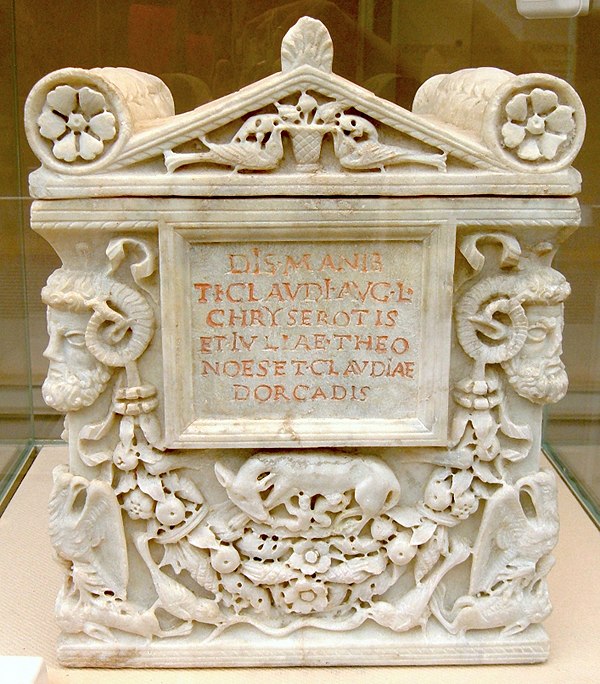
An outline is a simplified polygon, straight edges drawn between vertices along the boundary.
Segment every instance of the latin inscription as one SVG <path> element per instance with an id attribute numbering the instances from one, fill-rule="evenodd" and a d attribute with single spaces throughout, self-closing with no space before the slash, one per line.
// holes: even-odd
<path id="1" fill-rule="evenodd" d="M 368 242 L 195 243 L 191 260 L 192 342 L 195 405 L 201 415 L 282 418 L 289 416 L 333 417 L 338 416 L 383 417 L 392 413 L 396 418 L 413 414 L 417 400 L 421 335 L 420 319 L 423 243 L 410 241 Z"/>

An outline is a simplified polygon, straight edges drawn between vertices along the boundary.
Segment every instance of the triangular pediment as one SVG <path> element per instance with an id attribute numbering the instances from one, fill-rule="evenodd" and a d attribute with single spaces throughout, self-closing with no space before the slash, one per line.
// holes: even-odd
<path id="1" fill-rule="evenodd" d="M 174 115 L 169 90 L 156 78 L 128 70 L 64 70 L 50 75 L 35 87 L 28 101 L 28 137 L 44 166 L 30 178 L 34 196 L 169 195 L 234 194 L 491 194 L 537 194 L 570 194 L 577 190 L 580 177 L 569 166 L 581 143 L 585 119 L 579 98 L 565 81 L 537 74 L 520 77 L 495 69 L 475 69 L 430 79 L 418 92 L 411 112 L 331 72 L 333 49 L 327 29 L 320 22 L 304 17 L 286 34 L 282 46 L 282 71 L 187 113 Z M 253 192 L 252 182 L 258 175 L 261 183 Z M 152 113 L 144 104 L 152 98 Z"/>
<path id="2" fill-rule="evenodd" d="M 273 76 L 179 117 L 146 133 L 147 140 L 141 138 L 124 152 L 113 168 L 118 168 L 166 153 L 167 167 L 170 172 L 180 168 L 209 164 L 247 171 L 278 171 L 285 159 L 282 137 L 292 141 L 297 172 L 322 170 L 319 153 L 323 139 L 331 138 L 339 162 L 337 170 L 330 164 L 330 172 L 380 170 L 409 164 L 445 171 L 447 155 L 470 166 L 500 171 L 503 167 L 484 146 L 448 127 L 443 128 L 334 74 L 328 74 L 306 65 Z M 175 158 L 177 146 L 201 140 L 203 152 L 199 152 L 194 163 L 192 156 Z M 256 136 L 267 136 L 267 143 L 257 140 Z M 318 147 L 310 154 L 310 146 Z M 288 163 L 285 169 L 294 170 Z"/>

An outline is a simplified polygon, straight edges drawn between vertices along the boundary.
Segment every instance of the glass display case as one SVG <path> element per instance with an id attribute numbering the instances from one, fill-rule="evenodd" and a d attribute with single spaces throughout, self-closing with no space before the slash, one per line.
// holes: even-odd
<path id="1" fill-rule="evenodd" d="M 0 79 L 4 105 L 1 110 L 0 167 L 1 223 L 3 252 L 0 297 L 0 500 L 8 498 L 41 444 L 61 439 L 62 417 L 43 404 L 40 391 L 47 365 L 43 355 L 46 339 L 45 310 L 38 295 L 47 277 L 60 263 L 51 248 L 29 228 L 28 174 L 38 165 L 25 139 L 22 118 L 25 99 L 35 82 L 50 71 L 63 67 L 125 66 L 158 75 L 174 94 L 176 111 L 186 111 L 279 70 L 278 47 L 285 32 L 304 14 L 318 18 L 328 26 L 335 44 L 335 72 L 409 109 L 417 87 L 432 75 L 477 66 L 496 66 L 515 73 L 548 72 L 570 81 L 582 97 L 588 116 L 588 131 L 600 130 L 599 12 L 571 19 L 533 20 L 522 18 L 512 0 L 345 0 L 334 2 L 323 0 L 280 2 L 273 0 L 39 0 L 34 3 L 17 0 L 0 0 L 0 15 L 5 37 L 1 50 Z M 600 177 L 594 170 L 600 148 L 598 136 L 590 133 L 575 164 L 583 175 L 582 226 L 561 249 L 555 265 L 570 281 L 573 292 L 566 306 L 564 358 L 570 378 L 570 392 L 562 402 L 548 410 L 545 442 L 548 455 L 597 521 L 600 517 L 600 282 L 597 276 L 600 257 Z"/>

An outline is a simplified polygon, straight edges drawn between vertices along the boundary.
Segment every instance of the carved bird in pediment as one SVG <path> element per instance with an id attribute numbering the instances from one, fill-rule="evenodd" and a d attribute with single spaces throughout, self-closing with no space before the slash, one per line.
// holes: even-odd
<path id="1" fill-rule="evenodd" d="M 348 169 L 359 170 L 379 169 L 383 172 L 386 166 L 411 163 L 432 166 L 442 171 L 446 171 L 446 154 L 422 153 L 405 150 L 398 147 L 384 144 L 379 141 L 378 132 L 372 123 L 362 117 L 345 114 L 337 117 L 339 126 L 333 131 L 334 150 L 341 166 Z"/>
<path id="2" fill-rule="evenodd" d="M 554 476 L 545 470 L 535 475 L 524 477 L 514 485 L 504 485 L 487 502 L 474 550 L 469 593 L 473 595 L 483 592 L 488 593 L 499 583 L 519 579 L 528 584 L 533 583 L 547 567 L 544 559 L 550 553 L 556 542 L 559 527 Z"/>
<path id="3" fill-rule="evenodd" d="M 120 508 L 112 488 L 107 482 L 96 480 L 91 481 L 68 472 L 64 466 L 54 470 L 54 485 L 49 506 L 50 520 L 49 525 L 51 541 L 59 561 L 70 570 L 72 581 L 72 591 L 79 594 L 78 603 L 96 603 L 102 601 L 125 600 L 128 577 L 128 566 L 125 539 Z"/>
<path id="4" fill-rule="evenodd" d="M 169 173 L 182 166 L 201 163 L 210 163 L 233 167 L 234 171 L 247 170 L 270 170 L 277 167 L 284 155 L 282 136 L 284 120 L 278 113 L 252 116 L 242 125 L 232 140 L 227 143 L 216 143 L 208 141 L 205 137 L 199 138 L 209 151 L 194 153 L 178 153 L 171 150 L 164 152 L 165 164 Z"/>

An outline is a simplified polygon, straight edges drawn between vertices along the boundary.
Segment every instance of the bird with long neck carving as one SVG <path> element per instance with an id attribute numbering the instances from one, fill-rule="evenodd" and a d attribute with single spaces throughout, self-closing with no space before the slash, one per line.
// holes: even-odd
<path id="1" fill-rule="evenodd" d="M 332 133 L 335 153 L 342 167 L 353 170 L 361 170 L 380 169 L 383 173 L 387 166 L 409 163 L 432 166 L 444 172 L 446 168 L 446 153 L 439 154 L 413 151 L 385 144 L 380 142 L 378 132 L 375 126 L 365 118 L 348 114 L 342 114 L 336 117 L 338 124 Z"/>
<path id="2" fill-rule="evenodd" d="M 112 489 L 108 483 L 100 480 L 89 481 L 83 477 L 71 474 L 61 467 L 54 470 L 54 486 L 49 506 L 50 519 L 49 526 L 51 541 L 58 559 L 70 572 L 72 592 L 78 596 L 79 603 L 92 603 L 126 599 L 128 572 L 127 554 L 120 507 Z"/>
<path id="3" fill-rule="evenodd" d="M 192 153 L 175 152 L 171 150 L 164 152 L 165 164 L 169 173 L 182 166 L 187 166 L 192 164 L 207 163 L 233 167 L 234 171 L 247 170 L 272 170 L 278 166 L 284 155 L 282 135 L 285 125 L 284 118 L 279 114 L 266 114 L 251 116 L 240 128 L 232 140 L 226 143 L 216 143 L 210 141 L 204 136 L 199 139 L 208 149 L 207 151 Z"/>

